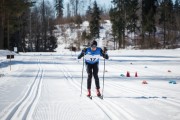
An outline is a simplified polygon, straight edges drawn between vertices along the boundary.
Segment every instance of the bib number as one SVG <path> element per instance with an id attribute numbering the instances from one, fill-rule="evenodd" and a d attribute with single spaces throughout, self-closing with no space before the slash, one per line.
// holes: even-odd
<path id="1" fill-rule="evenodd" d="M 97 59 L 95 58 L 90 58 L 91 61 L 95 61 Z"/>
<path id="2" fill-rule="evenodd" d="M 98 55 L 86 55 L 85 57 L 86 61 L 93 62 L 99 61 L 98 60 L 100 56 Z"/>

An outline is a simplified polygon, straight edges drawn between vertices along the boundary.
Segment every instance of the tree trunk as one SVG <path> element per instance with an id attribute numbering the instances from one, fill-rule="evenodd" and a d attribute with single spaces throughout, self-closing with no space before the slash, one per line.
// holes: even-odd
<path id="1" fill-rule="evenodd" d="M 4 0 L 0 3 L 0 7 L 2 12 L 0 18 L 0 49 L 4 49 Z"/>
<path id="2" fill-rule="evenodd" d="M 153 46 L 152 45 L 151 33 L 149 31 L 149 43 L 148 48 L 151 48 L 151 50 Z"/>
<path id="3" fill-rule="evenodd" d="M 10 51 L 10 34 L 9 31 L 10 33 L 9 28 L 9 14 L 7 17 L 7 47 Z"/>
<path id="4" fill-rule="evenodd" d="M 115 35 L 113 35 L 114 41 L 114 51 L 116 48 L 115 39 Z"/>
<path id="5" fill-rule="evenodd" d="M 0 20 L 1 23 L 0 28 L 0 49 L 4 49 L 4 31 L 3 24 L 3 20 L 1 18 L 1 22 Z"/>
<path id="6" fill-rule="evenodd" d="M 76 4 L 75 12 L 75 16 L 77 16 L 78 12 L 78 7 L 79 1 L 77 0 L 76 1 L 75 5 Z"/>
<path id="7" fill-rule="evenodd" d="M 125 28 L 123 32 L 122 39 L 123 43 L 121 44 L 123 44 L 123 48 L 125 48 L 126 41 L 125 38 Z"/>
<path id="8" fill-rule="evenodd" d="M 162 34 L 164 34 L 163 43 L 163 48 L 165 48 L 166 40 L 166 24 L 164 20 L 164 27 L 163 25 L 164 29 L 164 33 Z"/>

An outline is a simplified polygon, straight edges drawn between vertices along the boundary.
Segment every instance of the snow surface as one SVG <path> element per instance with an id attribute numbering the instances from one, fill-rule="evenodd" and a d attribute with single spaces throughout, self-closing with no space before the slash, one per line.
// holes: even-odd
<path id="1" fill-rule="evenodd" d="M 9 66 L 10 62 L 6 59 L 6 55 L 10 53 L 6 51 L 0 51 L 0 74 L 4 74 L 0 78 L 0 120 L 26 120 L 24 119 L 31 120 L 179 120 L 180 118 L 180 53 L 180 49 L 172 50 L 126 50 L 108 51 L 110 59 L 105 61 L 106 63 L 104 85 L 104 99 L 102 100 L 96 97 L 95 91 L 94 78 L 92 82 L 92 93 L 93 99 L 91 100 L 86 97 L 87 74 L 84 67 L 84 75 L 82 96 L 80 97 L 81 90 L 82 70 L 83 64 L 82 60 L 77 60 L 77 54 L 69 52 L 61 49 L 56 53 L 22 53 L 15 55 L 15 59 L 12 60 L 11 72 Z M 101 86 L 103 86 L 103 59 L 101 59 L 99 67 L 99 75 Z M 130 72 L 131 77 L 126 77 L 127 70 Z M 170 84 L 171 79 L 177 82 L 177 84 Z M 146 80 L 149 84 L 142 84 L 142 80 Z M 136 72 L 137 72 L 138 77 L 134 77 Z"/>
<path id="2" fill-rule="evenodd" d="M 69 43 L 65 40 L 61 34 L 62 32 L 61 27 L 57 26 L 58 29 L 55 32 L 58 38 L 59 46 L 54 53 L 22 53 L 18 54 L 8 51 L 0 50 L 0 120 L 80 120 L 180 120 L 180 59 L 180 49 L 168 50 L 124 50 L 108 51 L 110 59 L 105 61 L 105 65 L 104 92 L 103 91 L 104 99 L 102 100 L 96 97 L 96 93 L 94 79 L 92 81 L 92 100 L 86 97 L 87 75 L 84 65 L 82 92 L 82 96 L 80 96 L 81 92 L 83 61 L 76 58 L 79 52 L 75 53 L 65 49 L 76 38 L 78 30 L 70 30 L 68 26 L 64 26 L 68 41 L 73 40 Z M 100 36 L 97 40 L 100 47 L 106 46 L 107 39 L 110 37 L 107 33 L 111 33 L 111 24 L 108 20 L 103 24 L 101 25 Z M 104 62 L 102 58 L 99 65 L 99 75 L 102 91 L 103 85 L 103 74 Z M 89 23 L 84 21 L 79 31 L 88 30 Z M 10 54 L 14 54 L 15 58 L 10 61 L 6 59 L 6 55 Z M 130 72 L 130 77 L 126 77 L 126 72 Z M 149 84 L 141 84 L 144 80 Z M 172 81 L 178 83 L 176 84 L 168 83 Z M 136 72 L 138 77 L 134 77 Z"/>

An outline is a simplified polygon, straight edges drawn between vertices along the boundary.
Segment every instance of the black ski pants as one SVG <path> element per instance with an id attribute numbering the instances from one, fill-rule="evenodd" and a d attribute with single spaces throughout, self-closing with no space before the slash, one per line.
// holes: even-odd
<path id="1" fill-rule="evenodd" d="M 93 74 L 95 81 L 96 89 L 99 89 L 100 88 L 99 81 L 98 73 L 99 69 L 99 63 L 91 64 L 86 63 L 86 70 L 88 75 L 87 82 L 87 89 L 91 89 L 92 77 Z"/>

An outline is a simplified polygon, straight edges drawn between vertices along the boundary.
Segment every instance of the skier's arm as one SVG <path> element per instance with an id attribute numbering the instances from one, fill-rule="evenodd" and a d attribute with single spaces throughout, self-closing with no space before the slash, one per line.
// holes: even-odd
<path id="1" fill-rule="evenodd" d="M 86 49 L 85 47 L 79 55 L 78 54 L 78 59 L 80 59 L 85 55 Z"/>
<path id="2" fill-rule="evenodd" d="M 108 59 L 109 59 L 109 57 L 107 53 L 107 49 L 103 50 L 101 48 L 101 53 L 103 57 L 103 58 Z"/>

